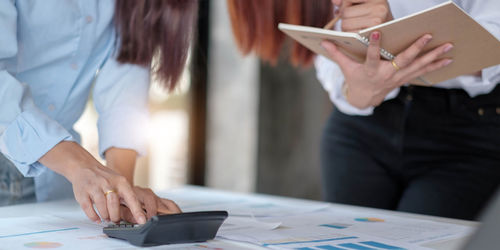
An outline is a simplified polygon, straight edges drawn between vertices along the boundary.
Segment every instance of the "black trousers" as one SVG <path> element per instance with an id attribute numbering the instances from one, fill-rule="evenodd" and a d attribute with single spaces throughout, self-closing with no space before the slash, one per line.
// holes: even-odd
<path id="1" fill-rule="evenodd" d="M 321 154 L 324 194 L 326 201 L 464 219 L 475 219 L 478 214 L 500 184 L 500 86 L 488 94 L 470 98 L 465 91 L 456 89 L 452 90 L 412 86 L 403 88 L 397 98 L 385 102 L 375 109 L 374 114 L 370 116 L 350 116 L 335 110 L 327 123 L 322 139 Z"/>

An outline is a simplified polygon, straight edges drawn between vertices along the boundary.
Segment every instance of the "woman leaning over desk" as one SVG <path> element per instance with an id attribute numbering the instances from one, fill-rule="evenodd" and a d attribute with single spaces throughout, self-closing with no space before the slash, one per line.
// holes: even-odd
<path id="1" fill-rule="evenodd" d="M 93 221 L 110 220 L 115 222 L 121 219 L 143 223 L 160 209 L 174 213 L 180 211 L 176 204 L 169 200 L 159 198 L 150 190 L 133 185 L 133 173 L 137 155 L 145 154 L 146 147 L 144 125 L 148 117 L 147 104 L 150 72 L 152 57 L 157 56 L 158 64 L 153 67 L 154 73 L 168 89 L 173 89 L 183 69 L 196 15 L 197 3 L 193 0 L 146 1 L 124 0 L 74 0 L 66 1 L 53 0 L 41 1 L 16 0 L 0 0 L 0 100 L 0 201 L 2 205 L 33 201 L 43 201 L 74 196 L 88 217 Z M 77 143 L 81 140 L 72 127 L 84 110 L 91 88 L 93 88 L 93 99 L 99 115 L 98 126 L 100 155 L 106 159 L 106 166 L 102 165 Z M 100 218 L 92 206 L 97 208 Z"/>
<path id="2" fill-rule="evenodd" d="M 335 62 L 319 56 L 315 61 L 318 77 L 336 107 L 327 123 L 322 140 L 321 153 L 324 194 L 327 201 L 473 220 L 500 184 L 500 89 L 497 85 L 500 81 L 500 66 L 491 67 L 471 75 L 466 75 L 429 87 L 408 86 L 407 82 L 419 76 L 446 66 L 453 62 L 447 59 L 435 60 L 453 49 L 452 44 L 445 44 L 422 56 L 418 56 L 422 48 L 432 37 L 426 34 L 395 58 L 394 63 L 381 60 L 378 52 L 381 33 L 373 32 L 370 37 L 370 44 L 366 61 L 360 64 L 351 60 L 337 49 L 334 44 L 325 41 L 322 45 L 328 50 Z M 356 31 L 414 13 L 444 2 L 444 0 L 422 0 L 418 1 L 402 0 L 332 0 L 330 7 L 328 0 L 300 1 L 274 1 L 274 10 L 247 12 L 256 6 L 243 6 L 238 0 L 228 0 L 236 39 L 243 51 L 247 53 L 253 50 L 265 59 L 276 59 L 283 36 L 275 28 L 278 22 L 283 22 L 322 27 L 329 21 L 322 19 L 326 12 L 335 12 L 341 18 L 335 29 L 346 31 Z M 500 2 L 493 0 L 478 1 L 466 0 L 456 0 L 455 2 L 497 37 L 500 37 Z M 242 29 L 249 26 L 258 31 L 260 26 L 273 27 L 274 36 L 249 36 Z M 287 12 L 284 16 L 280 6 L 286 6 Z"/>

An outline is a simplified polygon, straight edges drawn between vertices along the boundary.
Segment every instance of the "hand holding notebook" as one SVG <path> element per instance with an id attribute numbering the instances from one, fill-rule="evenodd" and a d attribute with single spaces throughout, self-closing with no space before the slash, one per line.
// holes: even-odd
<path id="1" fill-rule="evenodd" d="M 442 55 L 438 59 L 450 58 L 454 60 L 451 65 L 423 75 L 421 80 L 412 80 L 411 83 L 423 85 L 438 83 L 462 75 L 473 73 L 490 66 L 500 64 L 500 42 L 454 3 L 450 1 L 421 12 L 360 31 L 356 33 L 335 31 L 310 27 L 284 24 L 279 25 L 280 29 L 300 43 L 317 53 L 332 59 L 330 55 L 321 45 L 321 41 L 326 40 L 333 42 L 344 53 L 353 60 L 359 62 L 365 62 L 367 50 L 369 42 L 368 35 L 374 31 L 379 31 L 381 35 L 381 48 L 380 53 L 383 58 L 391 61 L 419 38 L 426 34 L 432 35 L 433 39 L 421 50 L 419 57 L 434 49 L 447 43 L 453 43 L 454 49 L 448 53 Z"/>
<path id="2" fill-rule="evenodd" d="M 326 49 L 330 56 L 341 68 L 345 78 L 344 89 L 344 96 L 351 105 L 361 109 L 379 105 L 388 93 L 423 74 L 448 66 L 453 61 L 450 59 L 437 59 L 448 52 L 454 47 L 449 43 L 441 46 L 417 58 L 421 51 L 431 40 L 432 36 L 427 34 L 421 37 L 407 49 L 394 58 L 391 62 L 381 60 L 380 55 L 380 34 L 377 30 L 370 34 L 370 40 L 365 62 L 359 63 L 346 56 L 334 44 L 324 41 L 321 45 Z M 401 70 L 399 65 L 404 68 Z M 348 94 L 347 87 L 350 89 Z"/>

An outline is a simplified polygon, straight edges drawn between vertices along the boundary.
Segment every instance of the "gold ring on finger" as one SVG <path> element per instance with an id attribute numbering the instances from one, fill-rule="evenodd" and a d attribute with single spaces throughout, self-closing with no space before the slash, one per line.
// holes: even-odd
<path id="1" fill-rule="evenodd" d="M 115 193 L 115 190 L 109 190 L 105 192 L 104 195 L 106 196 L 111 193 Z"/>
<path id="2" fill-rule="evenodd" d="M 395 61 L 396 60 L 392 60 L 391 63 L 396 70 L 397 71 L 401 70 L 400 69 L 400 68 Z"/>

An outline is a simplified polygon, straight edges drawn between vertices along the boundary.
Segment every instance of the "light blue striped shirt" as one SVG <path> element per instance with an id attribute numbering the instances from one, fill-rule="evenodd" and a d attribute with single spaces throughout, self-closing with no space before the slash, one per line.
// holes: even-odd
<path id="1" fill-rule="evenodd" d="M 144 125 L 148 119 L 147 104 L 149 81 L 149 70 L 143 67 L 127 64 L 119 64 L 115 59 L 115 34 L 113 20 L 114 0 L 45 0 L 41 1 L 23 0 L 0 0 L 0 151 L 26 176 L 34 176 L 38 200 L 46 200 L 72 196 L 70 183 L 38 162 L 39 158 L 61 141 L 80 141 L 80 137 L 73 129 L 74 124 L 82 114 L 90 94 L 97 70 L 101 68 L 93 89 L 93 99 L 98 112 L 99 150 L 101 155 L 110 147 L 134 149 L 140 154 L 145 154 L 146 142 L 144 134 Z"/>

